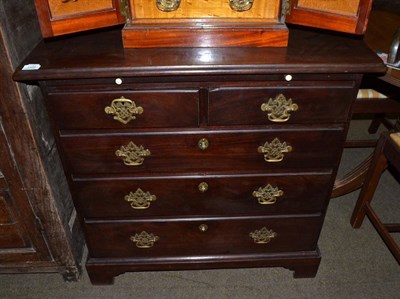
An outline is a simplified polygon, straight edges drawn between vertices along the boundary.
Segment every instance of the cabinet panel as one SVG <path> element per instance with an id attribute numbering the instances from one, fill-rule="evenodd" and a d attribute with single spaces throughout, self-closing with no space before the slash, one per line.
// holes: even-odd
<path id="1" fill-rule="evenodd" d="M 125 19 L 121 16 L 120 9 L 120 5 L 119 0 L 99 0 L 94 1 L 88 0 L 35 0 L 35 4 L 43 37 L 49 37 L 61 35 L 98 28 L 110 26 L 123 23 Z"/>
<path id="2" fill-rule="evenodd" d="M 113 9 L 113 1 L 109 0 L 98 0 L 94 1 L 88 0 L 48 0 L 48 2 L 52 19 L 63 18 L 75 15 L 86 13 L 92 13 L 97 12 L 103 10 L 108 10 Z"/>
<path id="3" fill-rule="evenodd" d="M 286 22 L 289 23 L 308 26 L 312 27 L 357 34 L 362 34 L 365 32 L 368 21 L 369 14 L 372 7 L 372 0 L 334 0 L 326 1 L 304 0 L 293 0 L 291 3 L 291 8 L 289 12 L 286 16 Z"/>
<path id="4" fill-rule="evenodd" d="M 3 191 L 4 192 L 0 192 L 0 249 L 22 248 L 27 246 L 24 239 L 22 233 L 21 235 L 20 229 L 24 230 L 23 229 L 15 217 L 16 210 L 13 203 L 12 204 L 11 199 L 7 192 Z"/>

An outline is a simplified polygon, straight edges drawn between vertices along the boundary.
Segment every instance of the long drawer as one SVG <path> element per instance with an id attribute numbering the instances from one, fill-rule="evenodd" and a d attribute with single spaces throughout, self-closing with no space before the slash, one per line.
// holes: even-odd
<path id="1" fill-rule="evenodd" d="M 82 92 L 68 93 L 49 93 L 48 100 L 47 106 L 59 129 L 119 129 L 142 128 L 171 127 L 197 127 L 199 122 L 199 92 L 195 89 L 189 89 L 187 90 L 163 90 L 151 91 L 147 90 L 139 91 L 97 92 L 86 93 Z"/>
<path id="2" fill-rule="evenodd" d="M 265 125 L 277 123 L 307 124 L 324 123 L 338 123 L 346 121 L 349 114 L 350 104 L 355 96 L 353 86 L 347 85 L 334 87 L 330 86 L 289 87 L 252 88 L 220 88 L 209 91 L 209 100 L 208 117 L 210 125 Z"/>
<path id="3" fill-rule="evenodd" d="M 193 215 L 197 216 L 248 215 L 306 214 L 318 213 L 322 210 L 325 199 L 329 196 L 331 179 L 330 174 L 299 174 L 297 175 L 268 175 L 226 176 L 198 176 L 193 178 L 171 177 L 159 177 L 107 179 L 90 180 L 85 179 L 75 180 L 73 184 L 73 191 L 76 205 L 84 218 L 121 218 L 155 216 L 174 216 Z"/>
<path id="4" fill-rule="evenodd" d="M 331 129 L 311 129 L 305 128 L 285 129 L 270 129 L 254 131 L 221 131 L 148 133 L 101 135 L 65 135 L 61 137 L 61 143 L 67 164 L 73 174 L 119 174 L 180 173 L 193 173 L 241 171 L 251 172 L 258 171 L 304 171 L 314 169 L 327 169 L 333 167 L 337 161 L 342 140 L 342 128 L 338 127 Z"/>
<path id="5" fill-rule="evenodd" d="M 90 257 L 97 258 L 130 257 L 134 258 L 147 257 L 199 256 L 233 254 L 276 253 L 285 252 L 308 251 L 316 249 L 322 217 L 309 217 L 271 218 L 264 217 L 215 219 L 211 218 L 202 220 L 190 219 L 129 221 L 113 222 L 86 222 L 85 227 Z"/>

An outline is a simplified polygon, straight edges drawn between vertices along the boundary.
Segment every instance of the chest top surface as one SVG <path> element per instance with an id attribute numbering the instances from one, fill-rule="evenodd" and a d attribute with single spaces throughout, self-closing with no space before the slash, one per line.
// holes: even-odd
<path id="1" fill-rule="evenodd" d="M 38 81 L 52 79 L 67 79 L 102 78 L 120 76 L 157 76 L 174 75 L 178 76 L 193 75 L 222 75 L 237 74 L 241 75 L 286 73 L 290 72 L 301 73 L 385 73 L 385 68 L 381 60 L 357 38 L 297 29 L 290 29 L 289 47 L 283 48 L 163 48 L 141 49 L 124 49 L 122 44 L 121 31 L 117 30 L 87 34 L 50 41 L 42 41 L 21 64 L 17 69 L 13 78 L 18 81 Z M 40 64 L 40 70 L 22 70 L 23 65 Z"/>

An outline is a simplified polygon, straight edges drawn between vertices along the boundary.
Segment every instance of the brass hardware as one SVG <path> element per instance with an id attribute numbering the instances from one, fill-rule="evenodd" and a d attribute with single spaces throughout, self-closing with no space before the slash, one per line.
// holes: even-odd
<path id="1" fill-rule="evenodd" d="M 151 202 L 155 201 L 158 198 L 154 195 L 150 194 L 150 192 L 145 192 L 140 188 L 138 188 L 135 192 L 131 192 L 127 195 L 125 195 L 124 200 L 131 203 L 132 204 L 130 204 L 133 209 L 146 209 L 150 207 Z"/>
<path id="2" fill-rule="evenodd" d="M 264 154 L 264 160 L 267 162 L 278 162 L 282 161 L 284 157 L 283 153 L 287 153 L 292 151 L 293 148 L 290 146 L 285 142 L 282 143 L 278 138 L 275 138 L 271 143 L 267 142 L 265 142 L 264 146 L 259 146 L 258 148 L 258 152 Z"/>
<path id="3" fill-rule="evenodd" d="M 204 150 L 208 148 L 209 144 L 208 140 L 205 138 L 203 138 L 199 140 L 198 143 L 198 147 L 202 150 Z"/>
<path id="4" fill-rule="evenodd" d="M 121 146 L 121 148 L 115 152 L 115 155 L 122 158 L 124 164 L 130 166 L 135 166 L 143 164 L 144 160 L 144 157 L 150 156 L 151 154 L 150 150 L 144 148 L 142 145 L 139 147 L 132 142 L 128 142 L 130 143 L 126 146 Z"/>
<path id="5" fill-rule="evenodd" d="M 258 203 L 264 205 L 268 205 L 275 204 L 277 200 L 277 197 L 283 196 L 284 192 L 277 187 L 273 187 L 269 184 L 264 187 L 261 187 L 257 190 L 253 191 L 252 196 L 258 199 Z"/>
<path id="6" fill-rule="evenodd" d="M 130 19 L 129 4 L 129 0 L 120 0 L 120 11 L 121 15 L 125 17 L 126 24 Z"/>
<path id="7" fill-rule="evenodd" d="M 252 7 L 254 0 L 229 0 L 229 4 L 231 9 L 235 11 L 240 12 L 246 11 L 252 8 Z"/>
<path id="8" fill-rule="evenodd" d="M 291 98 L 287 99 L 283 94 L 278 94 L 274 99 L 270 98 L 267 103 L 263 103 L 261 106 L 261 110 L 268 113 L 268 119 L 273 122 L 287 122 L 290 118 L 290 112 L 298 110 L 298 105 L 294 103 Z"/>
<path id="9" fill-rule="evenodd" d="M 122 96 L 121 98 L 115 99 L 112 101 L 110 106 L 106 106 L 104 110 L 106 114 L 110 114 L 114 115 L 113 119 L 125 124 L 129 123 L 132 120 L 136 119 L 135 115 L 139 115 L 143 113 L 143 108 L 139 106 L 136 106 L 135 102 Z"/>
<path id="10" fill-rule="evenodd" d="M 277 237 L 277 232 L 276 234 L 273 230 L 269 230 L 265 227 L 263 227 L 263 228 L 259 230 L 255 230 L 255 231 L 250 233 L 249 235 L 254 241 L 254 243 L 259 244 L 266 244 L 270 242 L 273 238 Z"/>
<path id="11" fill-rule="evenodd" d="M 208 230 L 208 226 L 206 224 L 202 224 L 199 226 L 199 230 L 202 232 L 206 232 Z"/>
<path id="12" fill-rule="evenodd" d="M 205 192 L 207 191 L 209 186 L 208 185 L 206 182 L 201 182 L 198 186 L 199 191 L 204 193 Z"/>
<path id="13" fill-rule="evenodd" d="M 291 0 L 283 0 L 282 3 L 282 17 L 283 21 L 285 20 L 285 16 L 291 14 Z"/>
<path id="14" fill-rule="evenodd" d="M 156 5 L 159 10 L 165 12 L 169 12 L 177 10 L 179 7 L 181 0 L 156 0 Z"/>
<path id="15" fill-rule="evenodd" d="M 159 237 L 151 233 L 150 234 L 145 231 L 143 231 L 139 234 L 135 234 L 135 235 L 130 237 L 130 240 L 135 243 L 138 248 L 140 248 L 144 249 L 153 247 L 154 243 L 159 240 Z"/>

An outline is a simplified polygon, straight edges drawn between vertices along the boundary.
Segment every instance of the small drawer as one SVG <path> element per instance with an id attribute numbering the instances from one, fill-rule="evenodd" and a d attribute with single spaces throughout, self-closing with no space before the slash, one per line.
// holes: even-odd
<path id="1" fill-rule="evenodd" d="M 290 172 L 329 169 L 336 165 L 340 153 L 343 136 L 342 128 L 326 129 L 318 129 L 299 128 L 290 130 L 278 129 L 269 129 L 254 131 L 218 131 L 166 133 L 143 133 L 100 135 L 64 135 L 61 139 L 62 150 L 65 154 L 64 159 L 73 175 L 86 174 L 129 174 L 152 175 L 158 173 L 218 173 L 230 171 L 252 173 L 256 171 L 271 172 L 285 171 Z"/>
<path id="2" fill-rule="evenodd" d="M 290 214 L 309 214 L 321 211 L 330 193 L 331 174 L 292 175 L 258 175 L 236 176 L 206 176 L 191 178 L 172 177 L 154 178 L 136 178 L 74 180 L 73 187 L 75 202 L 82 216 L 87 219 L 104 218 L 120 218 L 158 216 L 177 216 L 192 215 L 196 216 L 207 215 L 213 216 L 232 215 L 267 215 Z"/>
<path id="3" fill-rule="evenodd" d="M 348 86 L 328 87 L 321 86 L 317 87 L 298 87 L 294 88 L 284 87 L 280 88 L 276 87 L 266 88 L 221 88 L 211 90 L 209 94 L 209 102 L 208 119 L 210 125 L 243 125 L 247 124 L 256 125 L 267 125 L 277 123 L 307 124 L 322 123 L 339 123 L 347 121 L 352 100 L 356 98 L 354 88 Z"/>
<path id="4" fill-rule="evenodd" d="M 50 93 L 48 97 L 48 109 L 54 120 L 58 128 L 62 130 L 75 129 L 113 129 L 136 128 L 169 127 L 194 127 L 198 126 L 199 105 L 199 94 L 198 90 L 169 90 L 147 91 L 142 91 L 96 92 L 90 93 Z"/>
<path id="5" fill-rule="evenodd" d="M 193 220 L 182 219 L 166 220 L 153 220 L 114 222 L 85 222 L 86 238 L 90 256 L 94 258 L 113 258 L 122 257 L 126 258 L 155 257 L 228 255 L 237 254 L 258 254 L 309 251 L 316 250 L 318 237 L 323 217 L 316 216 L 314 217 L 296 217 L 278 218 L 256 217 L 220 219 L 212 218 Z"/>

